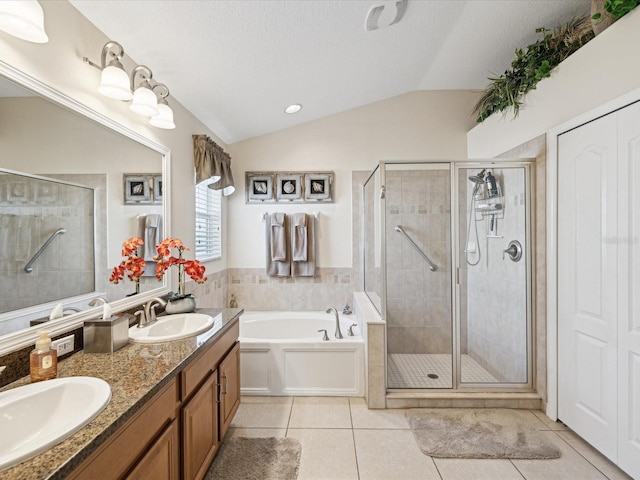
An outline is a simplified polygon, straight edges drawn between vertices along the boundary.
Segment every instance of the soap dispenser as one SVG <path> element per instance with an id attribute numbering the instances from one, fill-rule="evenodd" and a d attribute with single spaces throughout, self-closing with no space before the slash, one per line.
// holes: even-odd
<path id="1" fill-rule="evenodd" d="M 51 348 L 51 340 L 48 335 L 48 331 L 39 331 L 39 337 L 35 344 L 35 348 L 30 355 L 30 377 L 32 382 L 52 379 L 57 377 L 57 351 Z"/>

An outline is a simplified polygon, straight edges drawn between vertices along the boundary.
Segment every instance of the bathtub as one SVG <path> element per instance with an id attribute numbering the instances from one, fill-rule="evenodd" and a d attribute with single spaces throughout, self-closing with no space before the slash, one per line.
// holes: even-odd
<path id="1" fill-rule="evenodd" d="M 254 312 L 250 311 L 242 314 L 240 320 L 241 391 L 243 395 L 364 396 L 364 344 L 358 328 L 354 327 L 354 336 L 347 336 L 349 326 L 357 321 L 355 316 L 340 315 L 340 325 L 344 338 L 338 341 L 334 336 L 336 315 L 323 312 Z M 330 339 L 323 342 L 319 329 L 326 329 Z"/>

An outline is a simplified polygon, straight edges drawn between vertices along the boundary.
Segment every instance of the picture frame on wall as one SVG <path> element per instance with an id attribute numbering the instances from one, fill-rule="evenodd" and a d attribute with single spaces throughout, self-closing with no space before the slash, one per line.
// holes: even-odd
<path id="1" fill-rule="evenodd" d="M 305 196 L 304 194 L 305 201 L 323 201 L 328 202 L 332 201 L 332 195 L 333 173 L 309 173 L 305 175 Z"/>
<path id="2" fill-rule="evenodd" d="M 294 201 L 302 199 L 302 174 L 276 174 L 276 199 L 279 201 Z"/>
<path id="3" fill-rule="evenodd" d="M 144 175 L 140 175 L 124 174 L 124 204 L 148 204 L 152 203 L 151 188 L 150 182 L 152 177 Z"/>
<path id="4" fill-rule="evenodd" d="M 273 175 L 259 174 L 254 175 L 252 174 L 247 174 L 246 183 L 246 202 L 258 202 L 273 201 Z"/>
<path id="5" fill-rule="evenodd" d="M 163 179 L 161 174 L 153 176 L 153 204 L 162 204 L 163 198 Z"/>

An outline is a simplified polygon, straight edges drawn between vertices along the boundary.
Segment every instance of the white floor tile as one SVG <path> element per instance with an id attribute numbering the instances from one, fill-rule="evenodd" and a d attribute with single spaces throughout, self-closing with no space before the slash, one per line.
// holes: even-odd
<path id="1" fill-rule="evenodd" d="M 291 410 L 291 404 L 268 404 L 262 403 L 258 404 L 246 403 L 241 403 L 239 408 L 231 424 L 232 427 L 239 427 L 280 428 L 287 428 Z"/>
<path id="2" fill-rule="evenodd" d="M 368 409 L 364 399 L 358 398 L 349 398 L 350 403 L 351 415 L 354 429 L 410 429 L 409 425 L 405 415 L 405 409 Z"/>
<path id="3" fill-rule="evenodd" d="M 352 429 L 290 429 L 287 433 L 287 438 L 296 438 L 301 442 L 302 450 L 298 480 L 358 480 L 358 474 L 353 439 Z"/>
<path id="4" fill-rule="evenodd" d="M 265 438 L 269 437 L 284 438 L 286 435 L 286 428 L 279 429 L 271 428 L 230 428 L 224 439 L 239 437 L 252 438 Z"/>
<path id="5" fill-rule="evenodd" d="M 511 460 L 514 465 L 527 480 L 569 480 L 573 479 L 586 480 L 606 480 L 606 477 L 594 467 L 558 436 L 556 432 L 550 431 L 540 432 L 561 449 L 562 456 L 558 459 L 546 460 Z"/>
<path id="6" fill-rule="evenodd" d="M 432 459 L 421 452 L 410 430 L 353 430 L 354 435 L 360 480 L 441 480 Z"/>
<path id="7" fill-rule="evenodd" d="M 572 431 L 561 431 L 556 433 L 602 473 L 611 480 L 633 480 L 627 475 L 603 455 L 588 443 Z"/>
<path id="8" fill-rule="evenodd" d="M 350 411 L 348 398 L 344 397 L 296 397 L 293 404 L 289 428 L 352 428 Z"/>
<path id="9" fill-rule="evenodd" d="M 515 467 L 509 460 L 487 459 L 446 459 L 434 458 L 434 461 L 443 480 L 523 480 L 522 476 Z"/>

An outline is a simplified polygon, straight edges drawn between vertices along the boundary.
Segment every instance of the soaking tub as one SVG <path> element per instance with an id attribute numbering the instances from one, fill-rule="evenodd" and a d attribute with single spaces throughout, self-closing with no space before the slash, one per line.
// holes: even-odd
<path id="1" fill-rule="evenodd" d="M 355 316 L 340 315 L 341 330 L 344 338 L 339 340 L 334 337 L 335 327 L 335 314 L 322 312 L 293 312 L 274 311 L 270 312 L 244 312 L 240 319 L 241 392 L 245 395 L 298 395 L 321 396 L 364 396 L 364 344 L 358 328 L 354 327 L 354 336 L 347 336 L 349 326 L 357 321 Z M 324 341 L 320 329 L 326 329 L 330 340 Z"/>

